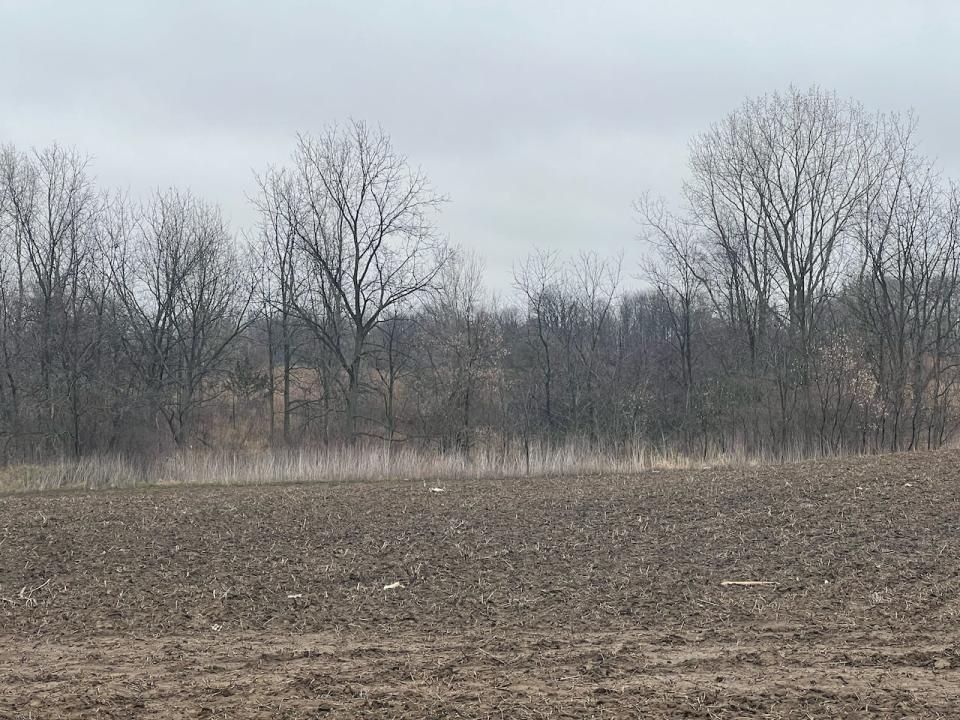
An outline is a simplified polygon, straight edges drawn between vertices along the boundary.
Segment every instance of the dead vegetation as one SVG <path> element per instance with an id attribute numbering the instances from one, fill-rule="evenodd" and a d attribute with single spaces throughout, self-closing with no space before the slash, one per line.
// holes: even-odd
<path id="1" fill-rule="evenodd" d="M 73 489 L 114 489 L 161 485 L 256 485 L 290 483 L 408 480 L 481 480 L 610 474 L 630 474 L 653 469 L 691 469 L 713 467 L 746 467 L 786 461 L 799 462 L 805 455 L 800 451 L 766 456 L 750 453 L 740 447 L 724 451 L 713 447 L 696 456 L 648 445 L 606 447 L 572 441 L 557 445 L 534 442 L 477 446 L 469 456 L 458 452 L 438 452 L 407 445 L 364 444 L 356 446 L 343 445 L 311 450 L 254 450 L 246 452 L 183 452 L 150 459 L 116 456 L 94 457 L 0 466 L 0 492 L 22 492 Z"/>

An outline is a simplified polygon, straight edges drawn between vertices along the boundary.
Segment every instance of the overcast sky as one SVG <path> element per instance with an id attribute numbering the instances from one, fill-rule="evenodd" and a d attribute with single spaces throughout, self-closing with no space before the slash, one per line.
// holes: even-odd
<path id="1" fill-rule="evenodd" d="M 591 248 L 608 255 L 623 250 L 631 273 L 642 251 L 631 203 L 645 190 L 675 199 L 684 176 L 688 139 L 750 97 L 789 86 L 817 84 L 880 110 L 917 110 L 923 147 L 949 174 L 960 178 L 960 2 L 729 2 L 389 1 L 298 2 L 90 1 L 0 0 L 0 141 L 25 148 L 59 142 L 91 154 L 100 184 L 144 193 L 155 187 L 184 186 L 221 205 L 235 230 L 252 225 L 254 219 L 245 197 L 253 190 L 252 172 L 288 158 L 296 133 L 318 131 L 330 122 L 352 117 L 380 124 L 403 152 L 451 199 L 439 221 L 444 234 L 486 257 L 489 285 L 502 292 L 510 287 L 512 266 L 535 248 L 552 248 L 569 255 Z"/>

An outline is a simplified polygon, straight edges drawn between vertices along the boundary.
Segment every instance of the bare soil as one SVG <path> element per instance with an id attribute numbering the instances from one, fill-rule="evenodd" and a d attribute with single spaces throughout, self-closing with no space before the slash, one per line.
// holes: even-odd
<path id="1" fill-rule="evenodd" d="M 122 718 L 559 717 L 952 717 L 960 713 L 960 453 L 943 452 L 765 468 L 650 472 L 642 475 L 486 482 L 445 482 L 441 493 L 419 483 L 180 488 L 0 497 L 0 718 Z M 724 585 L 723 581 L 767 581 L 770 585 Z"/>

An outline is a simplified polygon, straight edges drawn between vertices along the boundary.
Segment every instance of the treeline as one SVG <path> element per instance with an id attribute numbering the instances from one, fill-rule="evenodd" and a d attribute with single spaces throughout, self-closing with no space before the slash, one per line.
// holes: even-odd
<path id="1" fill-rule="evenodd" d="M 871 112 L 815 88 L 752 100 L 692 141 L 683 208 L 673 213 L 649 198 L 636 206 L 651 254 L 634 288 L 635 268 L 587 252 L 570 260 L 542 251 L 516 266 L 514 299 L 500 305 L 485 290 L 479 257 L 452 247 L 438 231 L 436 214 L 445 200 L 380 131 L 357 122 L 299 139 L 289 161 L 258 174 L 253 199 L 261 222 L 238 237 L 215 207 L 186 192 L 167 190 L 140 201 L 98 188 L 83 156 L 59 146 L 29 153 L 5 146 L 0 154 L 0 461 L 122 453 L 153 455 L 186 448 L 320 447 L 366 442 L 463 454 L 575 441 L 607 449 L 661 446 L 692 454 L 735 452 L 790 455 L 940 446 L 951 437 L 960 418 L 957 389 L 960 330 L 958 326 L 958 194 L 916 148 L 913 119 Z"/>

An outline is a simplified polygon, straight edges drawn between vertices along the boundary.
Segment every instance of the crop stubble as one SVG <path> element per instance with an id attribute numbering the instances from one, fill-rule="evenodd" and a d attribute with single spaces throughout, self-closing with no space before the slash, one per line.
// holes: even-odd
<path id="1" fill-rule="evenodd" d="M 648 472 L 643 475 L 445 483 L 439 493 L 420 483 L 175 488 L 0 497 L 0 717 L 571 717 L 821 717 L 952 716 L 960 702 L 960 532 L 960 453 L 942 452 L 759 468 Z M 722 585 L 725 580 L 762 580 L 773 585 Z"/>

